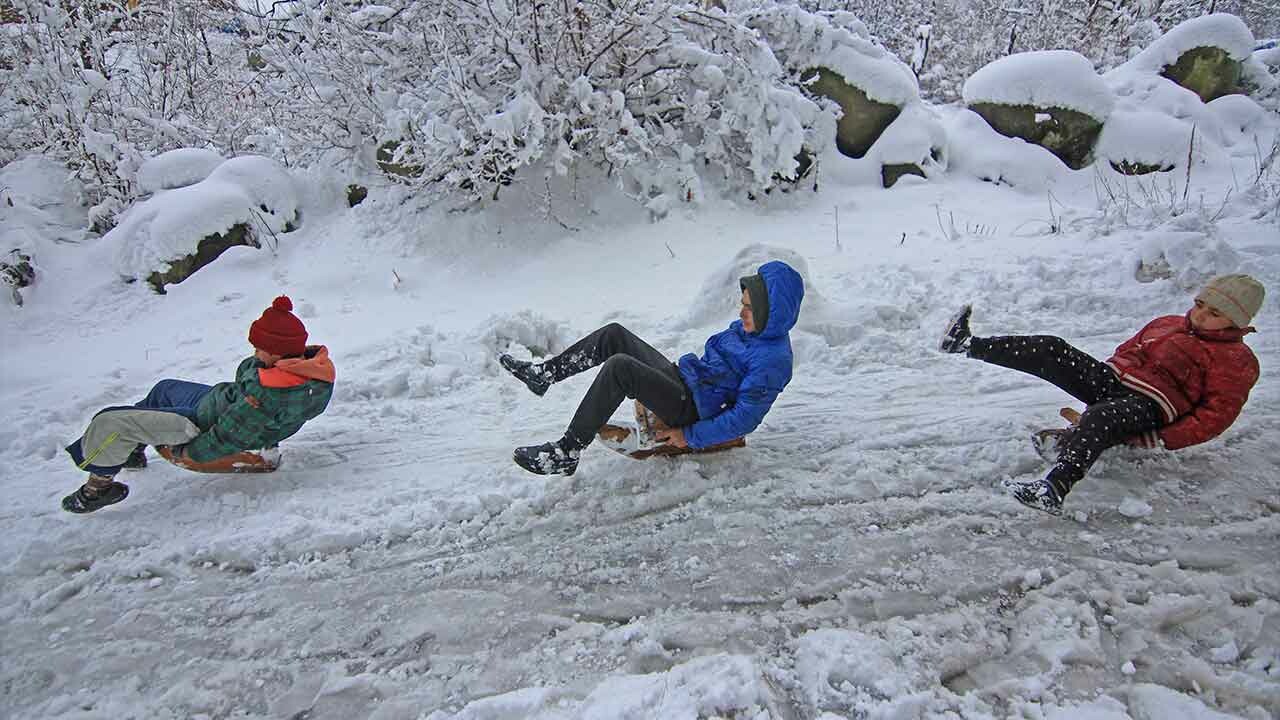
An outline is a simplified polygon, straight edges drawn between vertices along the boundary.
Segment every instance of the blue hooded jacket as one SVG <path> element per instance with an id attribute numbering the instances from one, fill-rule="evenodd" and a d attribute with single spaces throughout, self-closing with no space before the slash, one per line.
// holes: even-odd
<path id="1" fill-rule="evenodd" d="M 802 277 L 792 268 L 782 261 L 772 261 L 760 266 L 758 272 L 764 281 L 768 298 L 768 311 L 765 328 L 755 333 L 746 333 L 740 319 L 706 341 L 703 358 L 691 353 L 680 358 L 678 365 L 682 378 L 692 393 L 701 420 L 685 429 L 685 439 L 691 448 L 701 449 L 740 437 L 754 430 L 761 422 L 776 398 L 792 378 L 793 355 L 788 333 L 797 322 L 804 291 Z"/>

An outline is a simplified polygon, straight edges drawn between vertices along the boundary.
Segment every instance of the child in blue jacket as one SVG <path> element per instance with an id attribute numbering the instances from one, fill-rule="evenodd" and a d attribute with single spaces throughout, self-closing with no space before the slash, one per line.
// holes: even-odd
<path id="1" fill-rule="evenodd" d="M 533 473 L 571 475 L 576 471 L 580 454 L 626 397 L 636 398 L 672 429 L 658 441 L 699 450 L 735 439 L 755 430 L 792 376 L 792 352 L 788 333 L 796 324 L 804 292 L 802 276 L 784 262 L 772 261 L 760 266 L 757 274 L 741 278 L 742 300 L 740 319 L 707 340 L 702 358 L 688 353 L 674 363 L 618 323 L 610 323 L 583 338 L 555 357 L 540 363 L 523 362 L 503 354 L 499 363 L 541 397 L 551 385 L 596 366 L 602 367 L 563 436 L 555 442 L 515 448 L 514 462 Z"/>

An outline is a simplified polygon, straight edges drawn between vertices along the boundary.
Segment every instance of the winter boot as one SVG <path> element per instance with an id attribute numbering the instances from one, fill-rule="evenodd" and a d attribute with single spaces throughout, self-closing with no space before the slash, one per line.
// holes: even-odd
<path id="1" fill-rule="evenodd" d="M 560 441 L 534 446 L 517 447 L 513 454 L 514 461 L 523 468 L 533 473 L 545 475 L 563 475 L 570 476 L 574 474 L 579 463 L 580 449 L 565 447 L 565 441 Z"/>
<path id="2" fill-rule="evenodd" d="M 61 504 L 64 510 L 72 513 L 81 514 L 93 512 L 103 507 L 123 501 L 129 495 L 129 489 L 127 485 L 108 478 L 90 474 L 90 479 L 76 491 L 63 498 Z"/>
<path id="3" fill-rule="evenodd" d="M 1062 512 L 1063 496 L 1048 479 L 1037 479 L 1030 481 L 1021 481 L 1007 480 L 1003 482 L 1005 490 L 1015 499 L 1024 505 L 1059 517 Z"/>
<path id="4" fill-rule="evenodd" d="M 501 366 L 525 384 L 531 392 L 538 396 L 543 396 L 553 382 L 548 373 L 542 372 L 540 364 L 517 360 L 508 354 L 502 354 L 499 359 Z"/>
<path id="5" fill-rule="evenodd" d="M 969 321 L 972 310 L 971 305 L 967 304 L 951 319 L 939 345 L 941 352 L 957 354 L 964 353 L 968 351 L 972 335 L 969 328 Z"/>
<path id="6" fill-rule="evenodd" d="M 147 465 L 147 461 L 145 451 L 146 446 L 141 444 L 136 447 L 123 464 L 123 468 L 129 470 L 137 470 L 144 469 Z"/>
<path id="7" fill-rule="evenodd" d="M 1037 431 L 1032 436 L 1032 441 L 1035 451 L 1047 462 L 1055 465 L 1058 461 L 1060 452 L 1071 436 L 1073 430 L 1069 428 L 1055 428 Z"/>

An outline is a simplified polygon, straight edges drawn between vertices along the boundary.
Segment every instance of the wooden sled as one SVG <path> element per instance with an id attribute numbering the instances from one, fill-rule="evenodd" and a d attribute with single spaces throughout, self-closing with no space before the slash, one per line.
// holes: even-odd
<path id="1" fill-rule="evenodd" d="M 658 456 L 671 456 L 717 452 L 746 446 L 746 438 L 742 437 L 702 449 L 684 448 L 658 442 L 656 437 L 670 428 L 651 411 L 646 408 L 639 400 L 634 402 L 636 425 L 623 425 L 605 424 L 598 432 L 598 437 L 603 445 L 618 453 L 637 460 Z"/>
<path id="2" fill-rule="evenodd" d="M 277 470 L 281 461 L 281 454 L 278 447 L 259 450 L 244 451 L 202 463 L 176 458 L 167 446 L 157 446 L 156 450 L 161 457 L 178 467 L 194 472 L 205 473 L 268 473 Z"/>
<path id="3" fill-rule="evenodd" d="M 1073 408 L 1069 407 L 1064 407 L 1059 410 L 1059 415 L 1070 424 L 1068 428 L 1057 428 L 1043 429 L 1033 433 L 1032 438 L 1033 447 L 1040 456 L 1047 462 L 1056 463 L 1060 446 L 1071 432 L 1079 423 L 1081 413 Z"/>

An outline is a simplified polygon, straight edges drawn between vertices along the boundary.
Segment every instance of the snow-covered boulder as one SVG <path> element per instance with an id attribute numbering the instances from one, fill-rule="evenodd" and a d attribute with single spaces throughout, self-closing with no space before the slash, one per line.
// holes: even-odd
<path id="1" fill-rule="evenodd" d="M 1094 144 L 1115 103 L 1114 96 L 1086 58 L 1072 51 L 1057 50 L 1020 53 L 999 59 L 978 70 L 964 85 L 963 96 L 966 105 L 1001 134 L 1022 139 L 1046 148 L 1072 169 L 1079 169 L 1089 162 Z"/>
<path id="2" fill-rule="evenodd" d="M 1172 170 L 1185 165 L 1192 145 L 1192 125 L 1159 112 L 1143 111 L 1116 111 L 1110 116 L 1099 137 L 1094 152 L 1096 159 L 1108 161 L 1115 170 L 1125 175 L 1138 175 Z"/>
<path id="3" fill-rule="evenodd" d="M 935 172 L 944 172 L 947 166 L 947 137 L 941 122 L 923 103 L 914 102 L 907 105 L 894 121 L 877 140 L 871 151 L 880 165 L 882 185 L 886 188 L 892 187 L 903 175 L 913 175 L 926 178 Z"/>
<path id="4" fill-rule="evenodd" d="M 207 178 L 214 169 L 224 162 L 225 158 L 216 152 L 208 149 L 196 148 L 181 148 L 162 153 L 144 162 L 137 171 L 137 180 L 139 191 L 143 194 L 152 194 L 160 191 L 189 186 Z"/>
<path id="5" fill-rule="evenodd" d="M 124 277 L 146 280 L 157 292 L 164 293 L 164 286 L 181 282 L 231 247 L 240 246 L 261 247 L 260 234 L 276 234 L 293 230 L 298 221 L 299 197 L 294 181 L 285 168 L 269 158 L 258 156 L 243 156 L 220 163 L 204 180 L 182 187 L 162 191 L 126 210 L 117 226 L 103 237 L 102 244 L 113 250 L 116 269 Z"/>
<path id="6" fill-rule="evenodd" d="M 1170 30 L 1113 73 L 1131 72 L 1156 74 L 1194 92 L 1205 102 L 1239 90 L 1243 63 L 1251 57 L 1254 46 L 1253 35 L 1239 17 L 1224 12 L 1189 19 Z"/>
<path id="7" fill-rule="evenodd" d="M 1056 156 L 1046 149 L 1016 137 L 1008 137 L 999 133 L 982 117 L 973 111 L 963 109 L 947 117 L 946 130 L 949 145 L 948 172 L 966 175 L 986 182 L 1009 185 L 1025 192 L 1040 193 L 1067 179 L 1072 172 Z"/>
<path id="8" fill-rule="evenodd" d="M 841 115 L 836 128 L 836 145 L 841 154 L 855 158 L 862 158 L 908 103 L 919 102 L 918 84 L 910 68 L 873 40 L 862 23 L 848 13 L 824 14 L 810 13 L 793 4 L 751 11 L 746 23 L 761 33 L 781 63 L 790 71 L 798 74 L 808 93 L 831 100 L 840 107 Z"/>

